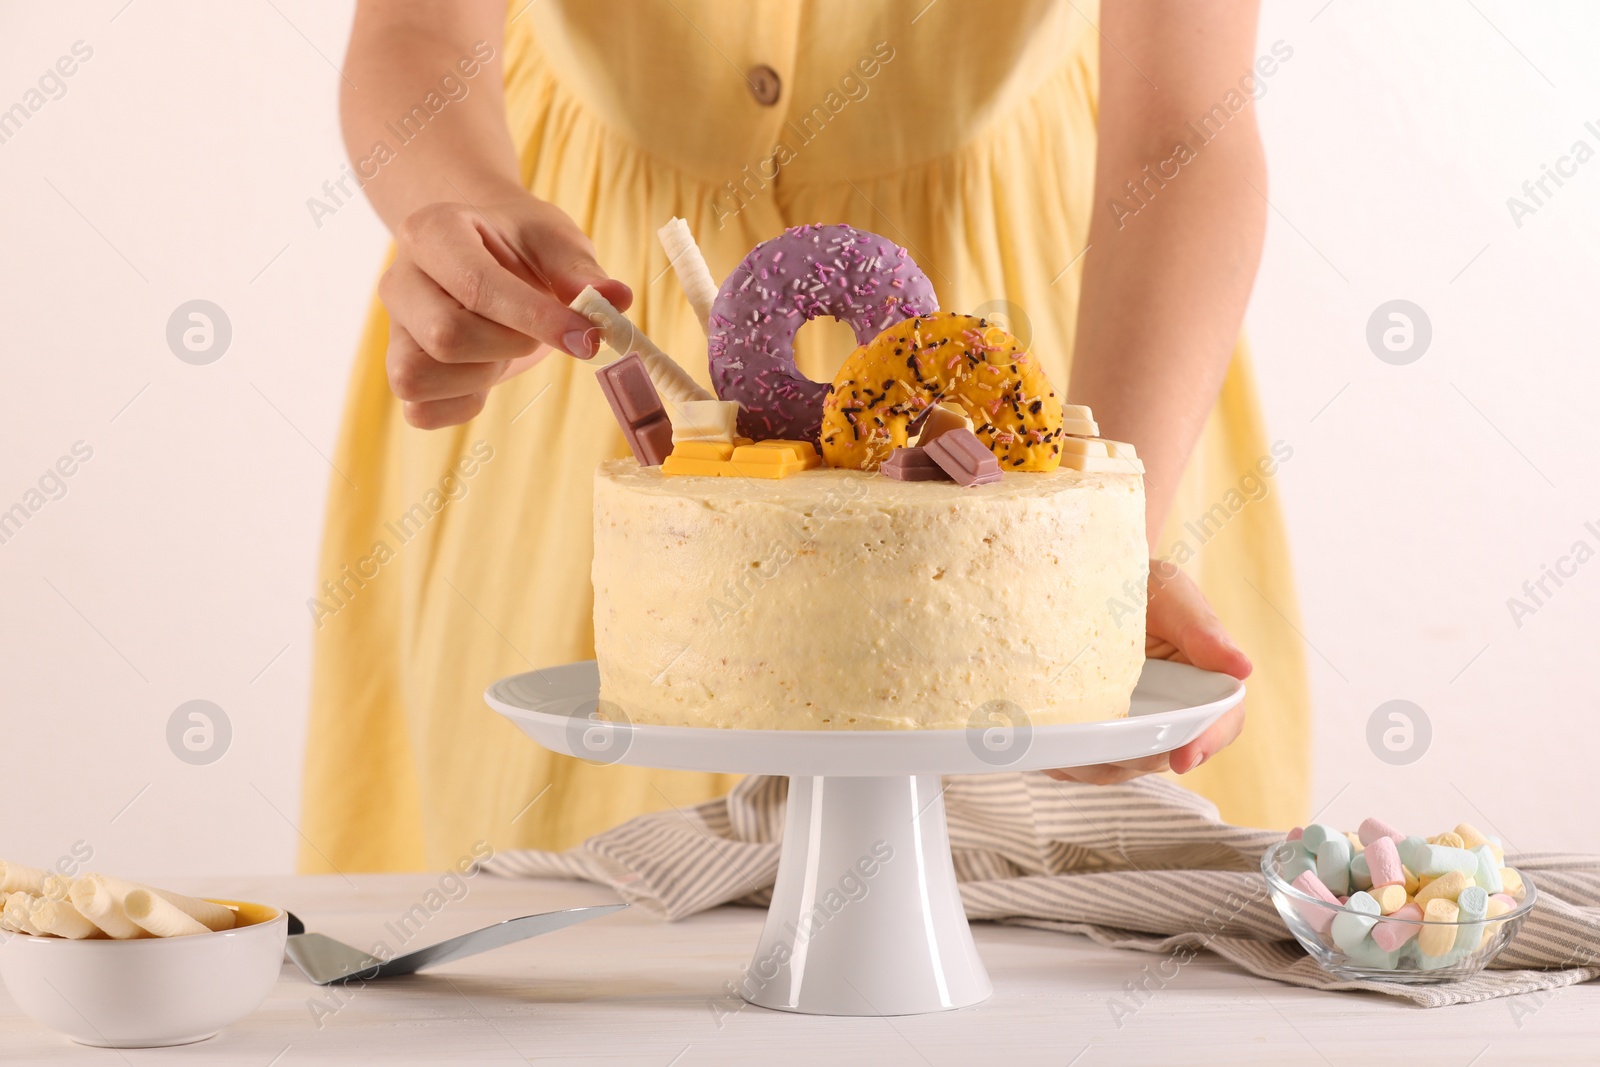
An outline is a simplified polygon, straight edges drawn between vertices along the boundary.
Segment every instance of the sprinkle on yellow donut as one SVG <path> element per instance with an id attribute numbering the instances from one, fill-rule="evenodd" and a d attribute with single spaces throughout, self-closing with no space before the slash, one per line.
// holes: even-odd
<path id="1" fill-rule="evenodd" d="M 959 404 L 972 418 L 975 433 L 996 455 L 1004 471 L 1050 471 L 1059 467 L 1062 406 L 1041 366 L 1012 334 L 981 318 L 957 313 L 939 313 L 898 322 L 852 353 L 841 368 L 824 401 L 821 441 L 823 457 L 830 466 L 873 471 L 909 438 L 908 427 L 921 412 L 944 401 Z"/>

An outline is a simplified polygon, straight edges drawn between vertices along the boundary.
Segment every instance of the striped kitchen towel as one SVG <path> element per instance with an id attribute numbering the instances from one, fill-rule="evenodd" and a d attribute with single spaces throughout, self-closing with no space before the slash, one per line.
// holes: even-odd
<path id="1" fill-rule="evenodd" d="M 1541 897 L 1513 943 L 1481 975 L 1438 986 L 1343 980 L 1324 973 L 1290 936 L 1268 896 L 1259 857 L 1282 832 L 1231 826 L 1221 821 L 1213 804 L 1167 779 L 1151 776 L 1113 787 L 1056 782 L 1039 773 L 946 777 L 946 803 L 954 864 L 968 918 L 1083 934 L 1102 944 L 1174 957 L 1180 964 L 1204 948 L 1257 975 L 1314 988 L 1374 990 L 1435 1007 L 1561 987 L 1600 977 L 1600 857 L 1543 852 L 1508 856 L 1508 864 L 1530 874 Z M 787 784 L 785 778 L 753 776 L 742 780 L 729 796 L 699 805 L 637 817 L 566 852 L 505 851 L 485 863 L 488 872 L 510 876 L 579 878 L 611 885 L 625 899 L 671 920 L 727 903 L 766 905 L 777 870 Z"/>

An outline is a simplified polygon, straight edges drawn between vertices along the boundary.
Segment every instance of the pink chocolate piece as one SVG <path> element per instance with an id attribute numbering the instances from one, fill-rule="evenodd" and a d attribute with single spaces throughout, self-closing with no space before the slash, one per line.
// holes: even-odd
<path id="1" fill-rule="evenodd" d="M 672 429 L 664 405 L 638 354 L 634 353 L 617 360 L 597 371 L 596 378 L 611 408 L 636 459 L 641 466 L 658 466 L 672 451 Z"/>
<path id="2" fill-rule="evenodd" d="M 1367 859 L 1371 883 L 1375 887 L 1404 883 L 1405 879 L 1401 859 L 1393 839 L 1387 836 L 1376 837 L 1362 852 Z"/>
<path id="3" fill-rule="evenodd" d="M 880 472 L 891 479 L 906 481 L 950 480 L 950 476 L 921 447 L 899 447 L 894 450 L 889 459 L 879 466 Z"/>
<path id="4" fill-rule="evenodd" d="M 1289 831 L 1286 836 L 1286 840 L 1292 841 L 1299 840 L 1303 837 L 1304 827 L 1296 826 Z"/>
<path id="5" fill-rule="evenodd" d="M 1326 902 L 1330 907 L 1322 907 L 1299 901 L 1294 902 L 1295 909 L 1308 924 L 1319 934 L 1326 936 L 1339 909 L 1340 901 L 1312 871 L 1304 871 L 1294 879 L 1291 885 L 1305 894 Z"/>
<path id="6" fill-rule="evenodd" d="M 1371 936 L 1375 944 L 1386 952 L 1393 952 L 1406 943 L 1420 931 L 1420 921 L 1423 916 L 1423 910 L 1414 903 L 1407 903 L 1385 919 L 1378 920 L 1371 929 Z"/>
<path id="7" fill-rule="evenodd" d="M 997 459 L 972 431 L 964 428 L 951 429 L 927 445 L 924 451 L 963 488 L 1001 480 L 1001 470 Z"/>
<path id="8" fill-rule="evenodd" d="M 1364 846 L 1369 846 L 1380 837 L 1389 837 L 1397 845 L 1404 841 L 1406 835 L 1381 820 L 1374 818 L 1367 818 L 1360 825 L 1357 832 L 1358 838 Z"/>

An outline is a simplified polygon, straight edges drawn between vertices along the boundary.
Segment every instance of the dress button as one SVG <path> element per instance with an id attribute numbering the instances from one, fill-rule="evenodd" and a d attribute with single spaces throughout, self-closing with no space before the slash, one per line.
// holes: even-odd
<path id="1" fill-rule="evenodd" d="M 746 77 L 751 94 L 760 105 L 767 107 L 773 106 L 778 101 L 782 88 L 781 80 L 777 72 L 769 66 L 763 64 L 751 68 Z"/>

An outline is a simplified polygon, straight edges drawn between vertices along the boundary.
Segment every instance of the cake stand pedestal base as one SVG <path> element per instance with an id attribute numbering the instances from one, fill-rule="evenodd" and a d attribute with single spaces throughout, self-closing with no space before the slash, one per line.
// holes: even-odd
<path id="1" fill-rule="evenodd" d="M 778 1010 L 820 1015 L 867 1016 L 930 1013 L 980 1003 L 993 989 L 977 952 L 960 898 L 950 852 L 940 776 L 936 775 L 881 777 L 791 777 L 781 859 L 765 929 L 738 991 L 751 1003 Z"/>

